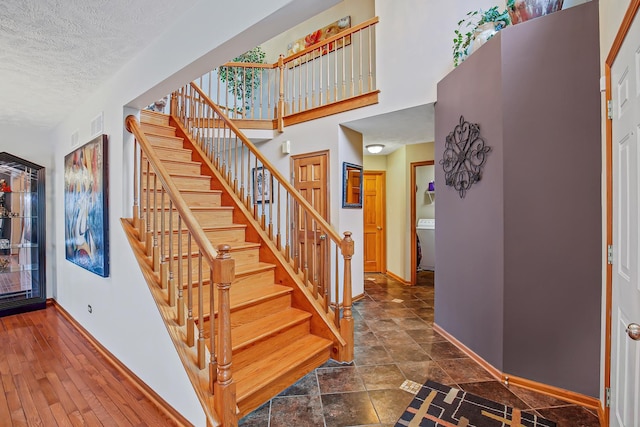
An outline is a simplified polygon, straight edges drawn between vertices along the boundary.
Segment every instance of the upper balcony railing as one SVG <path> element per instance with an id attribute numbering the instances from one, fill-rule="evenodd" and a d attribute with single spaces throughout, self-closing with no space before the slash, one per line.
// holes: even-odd
<path id="1" fill-rule="evenodd" d="M 375 72 L 375 27 L 379 20 L 375 17 L 326 39 L 288 57 L 280 56 L 278 62 L 270 64 L 230 62 L 204 75 L 195 82 L 209 98 L 217 104 L 230 119 L 245 120 L 247 127 L 270 127 L 282 130 L 288 118 L 292 124 L 305 119 L 293 117 L 315 109 L 321 109 L 351 99 L 370 94 L 377 94 Z M 255 123 L 251 125 L 248 121 L 273 121 L 267 125 Z M 332 114 L 338 111 L 320 112 L 317 116 Z M 377 101 L 371 101 L 357 106 L 363 106 Z M 347 107 L 339 111 L 344 111 L 354 107 Z"/>

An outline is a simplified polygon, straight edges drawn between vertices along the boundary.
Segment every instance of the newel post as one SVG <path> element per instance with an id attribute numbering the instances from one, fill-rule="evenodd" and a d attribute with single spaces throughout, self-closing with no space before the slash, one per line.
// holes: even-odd
<path id="1" fill-rule="evenodd" d="M 210 372 L 210 380 L 213 384 L 214 402 L 215 409 L 222 422 L 223 426 L 237 426 L 236 407 L 236 386 L 232 379 L 231 360 L 232 353 L 229 290 L 235 275 L 235 261 L 230 257 L 230 245 L 218 245 L 218 253 L 213 266 L 213 280 L 218 290 L 218 314 L 217 345 L 215 349 L 217 357 L 217 374 Z"/>
<path id="2" fill-rule="evenodd" d="M 344 273 L 343 296 L 343 314 L 340 320 L 340 328 L 341 334 L 347 343 L 345 348 L 341 355 L 341 361 L 352 361 L 354 356 L 354 325 L 352 313 L 352 286 L 351 263 L 352 257 L 354 253 L 354 242 L 351 237 L 352 233 L 347 230 L 341 243 L 341 250 L 344 260 Z"/>
<path id="3" fill-rule="evenodd" d="M 277 128 L 278 132 L 282 133 L 284 126 L 284 108 L 285 104 L 284 99 L 284 55 L 281 54 L 278 59 L 279 81 L 279 94 L 277 112 Z"/>

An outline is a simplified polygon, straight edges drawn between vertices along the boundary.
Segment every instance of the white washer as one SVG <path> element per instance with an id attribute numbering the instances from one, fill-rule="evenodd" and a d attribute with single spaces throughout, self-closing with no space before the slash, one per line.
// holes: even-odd
<path id="1" fill-rule="evenodd" d="M 419 219 L 416 228 L 416 233 L 420 243 L 422 258 L 418 268 L 420 270 L 435 270 L 435 219 L 422 218 L 424 219 Z"/>

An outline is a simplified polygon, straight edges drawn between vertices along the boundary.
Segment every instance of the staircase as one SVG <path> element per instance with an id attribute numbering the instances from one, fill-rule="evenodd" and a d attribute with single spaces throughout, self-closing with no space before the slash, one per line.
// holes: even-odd
<path id="1" fill-rule="evenodd" d="M 213 247 L 223 244 L 229 245 L 229 253 L 235 262 L 235 276 L 229 290 L 230 310 L 232 376 L 236 389 L 237 417 L 245 415 L 330 358 L 334 344 L 329 334 L 317 331 L 319 322 L 311 322 L 318 314 L 309 309 L 309 304 L 295 303 L 294 287 L 283 285 L 289 281 L 275 278 L 285 274 L 285 269 L 273 262 L 274 256 L 265 245 L 252 219 L 239 209 L 239 202 L 227 191 L 217 172 L 211 170 L 188 139 L 177 135 L 175 122 L 171 126 L 169 116 L 149 111 L 141 111 L 140 128 Z M 217 331 L 220 323 L 218 309 L 211 313 L 209 301 L 202 303 L 198 300 L 210 295 L 211 279 L 202 274 L 202 265 L 195 261 L 200 255 L 191 246 L 185 227 L 153 232 L 150 224 L 170 222 L 178 225 L 177 212 L 169 213 L 169 200 L 153 183 L 157 177 L 153 170 L 142 170 L 141 174 L 140 218 L 148 218 L 145 223 L 148 231 L 146 238 L 147 255 L 151 255 L 149 248 L 159 241 L 169 241 L 176 249 L 170 258 L 161 255 L 159 263 L 179 263 L 178 295 L 184 295 L 191 291 L 192 304 L 186 306 L 193 321 L 192 333 L 199 338 L 210 339 L 212 320 Z M 168 279 L 166 271 L 159 274 L 156 286 L 164 288 Z M 145 164 L 149 159 L 143 153 L 140 164 Z"/>

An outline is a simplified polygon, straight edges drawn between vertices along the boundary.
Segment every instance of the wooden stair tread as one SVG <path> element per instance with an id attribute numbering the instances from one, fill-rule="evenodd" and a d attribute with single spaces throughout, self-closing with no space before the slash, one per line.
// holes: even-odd
<path id="1" fill-rule="evenodd" d="M 311 314 L 301 310 L 293 308 L 277 312 L 264 317 L 257 321 L 252 322 L 233 328 L 231 332 L 234 353 L 255 343 L 290 327 L 306 321 L 311 318 Z"/>
<path id="2" fill-rule="evenodd" d="M 272 264 L 263 262 L 259 262 L 251 265 L 239 266 L 235 271 L 235 278 L 241 277 L 268 270 L 276 268 L 274 264 Z"/>
<path id="3" fill-rule="evenodd" d="M 276 380 L 281 376 L 302 365 L 309 359 L 324 351 L 328 351 L 332 346 L 332 341 L 310 334 L 268 354 L 264 357 L 245 367 L 233 371 L 233 377 L 236 383 L 236 393 L 238 404 L 254 392 L 259 390 L 267 384 Z"/>
<path id="4" fill-rule="evenodd" d="M 231 313 L 260 303 L 267 300 L 291 293 L 292 289 L 286 286 L 273 284 L 257 287 L 252 287 L 249 289 L 231 286 L 230 295 L 230 307 Z M 210 315 L 208 299 L 210 290 L 209 289 L 210 284 L 203 284 L 203 294 L 207 302 L 203 306 L 203 316 L 205 323 L 210 319 Z M 195 285 L 193 288 L 193 301 L 194 317 L 198 317 L 197 311 L 198 305 L 198 295 Z M 216 304 L 214 316 L 218 313 L 218 308 Z M 184 297 L 186 302 L 187 297 L 185 293 Z"/>

